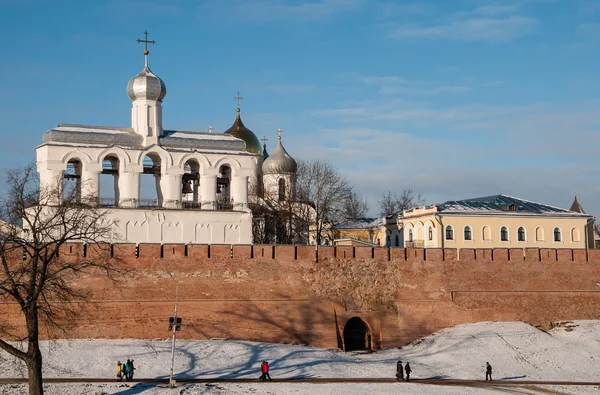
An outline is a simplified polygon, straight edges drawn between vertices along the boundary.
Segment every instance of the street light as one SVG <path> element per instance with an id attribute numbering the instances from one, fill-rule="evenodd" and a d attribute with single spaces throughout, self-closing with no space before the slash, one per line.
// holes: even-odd
<path id="1" fill-rule="evenodd" d="M 178 282 L 173 277 L 169 271 L 165 273 L 174 281 L 176 286 L 175 294 L 174 318 L 172 328 L 172 346 L 171 355 L 172 359 L 171 364 L 171 370 L 169 382 L 169 385 L 171 388 L 175 386 L 175 382 L 173 379 L 174 366 L 175 346 L 176 339 L 177 321 L 178 294 Z"/>

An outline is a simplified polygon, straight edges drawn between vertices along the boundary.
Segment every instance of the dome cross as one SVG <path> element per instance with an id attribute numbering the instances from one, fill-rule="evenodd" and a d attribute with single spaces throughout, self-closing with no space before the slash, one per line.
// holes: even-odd
<path id="1" fill-rule="evenodd" d="M 268 139 L 266 136 L 264 136 L 261 138 L 261 142 L 262 141 L 264 146 L 266 146 L 266 141 L 267 143 Z"/>
<path id="2" fill-rule="evenodd" d="M 238 91 L 237 94 L 234 98 L 236 101 L 237 99 L 237 107 L 239 110 L 240 106 L 240 101 L 244 99 L 245 98 L 241 97 L 240 93 Z"/>
<path id="3" fill-rule="evenodd" d="M 145 58 L 145 64 L 147 67 L 148 63 L 148 56 L 149 52 L 148 48 L 148 44 L 153 44 L 157 43 L 153 40 L 147 40 L 148 36 L 148 32 L 146 30 L 144 33 L 145 38 L 143 40 L 138 38 L 137 41 L 138 43 L 142 43 L 142 41 L 145 45 L 144 51 L 143 51 Z"/>
<path id="4" fill-rule="evenodd" d="M 278 128 L 276 132 L 278 133 L 278 140 L 281 140 L 281 134 L 283 131 L 282 129 Z"/>

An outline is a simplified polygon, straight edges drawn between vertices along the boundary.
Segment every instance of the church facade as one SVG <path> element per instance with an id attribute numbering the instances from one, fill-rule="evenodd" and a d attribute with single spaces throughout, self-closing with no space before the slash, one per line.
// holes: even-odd
<path id="1" fill-rule="evenodd" d="M 75 188 L 83 200 L 107 208 L 107 220 L 116 222 L 113 242 L 144 243 L 163 243 L 252 244 L 252 214 L 248 204 L 249 187 L 262 181 L 263 150 L 255 134 L 245 127 L 241 119 L 238 94 L 237 116 L 232 127 L 223 133 L 190 132 L 165 129 L 162 123 L 162 102 L 166 95 L 166 84 L 148 67 L 148 41 L 146 36 L 144 53 L 145 63 L 142 71 L 130 80 L 127 86 L 127 93 L 132 102 L 130 127 L 115 127 L 61 124 L 45 133 L 43 142 L 36 150 L 41 187 L 54 187 L 58 184 L 66 188 Z M 146 199 L 140 195 L 142 176 L 155 188 L 154 198 Z M 277 175 L 269 174 L 269 182 L 277 182 Z M 101 175 L 104 181 L 111 179 L 108 186 L 100 182 Z"/>

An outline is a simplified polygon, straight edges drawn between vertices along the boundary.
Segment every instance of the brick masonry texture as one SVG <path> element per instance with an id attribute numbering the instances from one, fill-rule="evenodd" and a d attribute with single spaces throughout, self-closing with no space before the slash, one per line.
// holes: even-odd
<path id="1" fill-rule="evenodd" d="M 600 250 L 538 249 L 413 249 L 393 248 L 248 245 L 114 244 L 103 249 L 111 252 L 114 262 L 130 271 L 116 283 L 101 275 L 84 274 L 73 281 L 76 286 L 89 289 L 94 293 L 91 301 L 80 304 L 80 314 L 66 334 L 54 331 L 44 332 L 49 338 L 132 338 L 147 339 L 168 338 L 167 321 L 174 308 L 175 284 L 165 273 L 169 271 L 179 283 L 179 316 L 183 317 L 184 327 L 177 337 L 187 339 L 223 338 L 306 344 L 325 347 L 341 347 L 345 323 L 352 317 L 360 317 L 369 326 L 373 347 L 382 348 L 403 345 L 443 328 L 478 321 L 523 321 L 536 325 L 548 325 L 551 321 L 582 319 L 598 319 L 600 312 L 600 288 L 595 283 L 600 280 Z M 343 270 L 346 265 L 387 268 L 385 277 L 372 273 L 383 289 L 394 285 L 392 306 L 378 303 L 357 307 L 342 301 L 314 294 L 314 277 L 320 269 L 333 273 L 329 281 L 319 285 L 322 291 L 339 286 L 335 270 Z M 22 318 L 15 303 L 0 299 L 0 314 L 7 324 L 22 325 Z M 79 244 L 62 246 L 60 259 L 74 259 L 84 256 L 93 257 L 95 252 Z"/>

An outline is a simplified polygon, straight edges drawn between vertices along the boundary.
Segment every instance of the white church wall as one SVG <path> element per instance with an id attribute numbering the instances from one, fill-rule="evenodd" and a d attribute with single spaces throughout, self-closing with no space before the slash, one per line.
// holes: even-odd
<path id="1" fill-rule="evenodd" d="M 251 213 L 226 211 L 180 210 L 152 210 L 130 209 L 113 209 L 107 211 L 106 219 L 118 221 L 116 232 L 113 240 L 105 240 L 115 242 L 148 243 L 190 243 L 217 244 L 221 243 L 230 244 L 248 244 L 252 242 L 251 233 Z"/>

